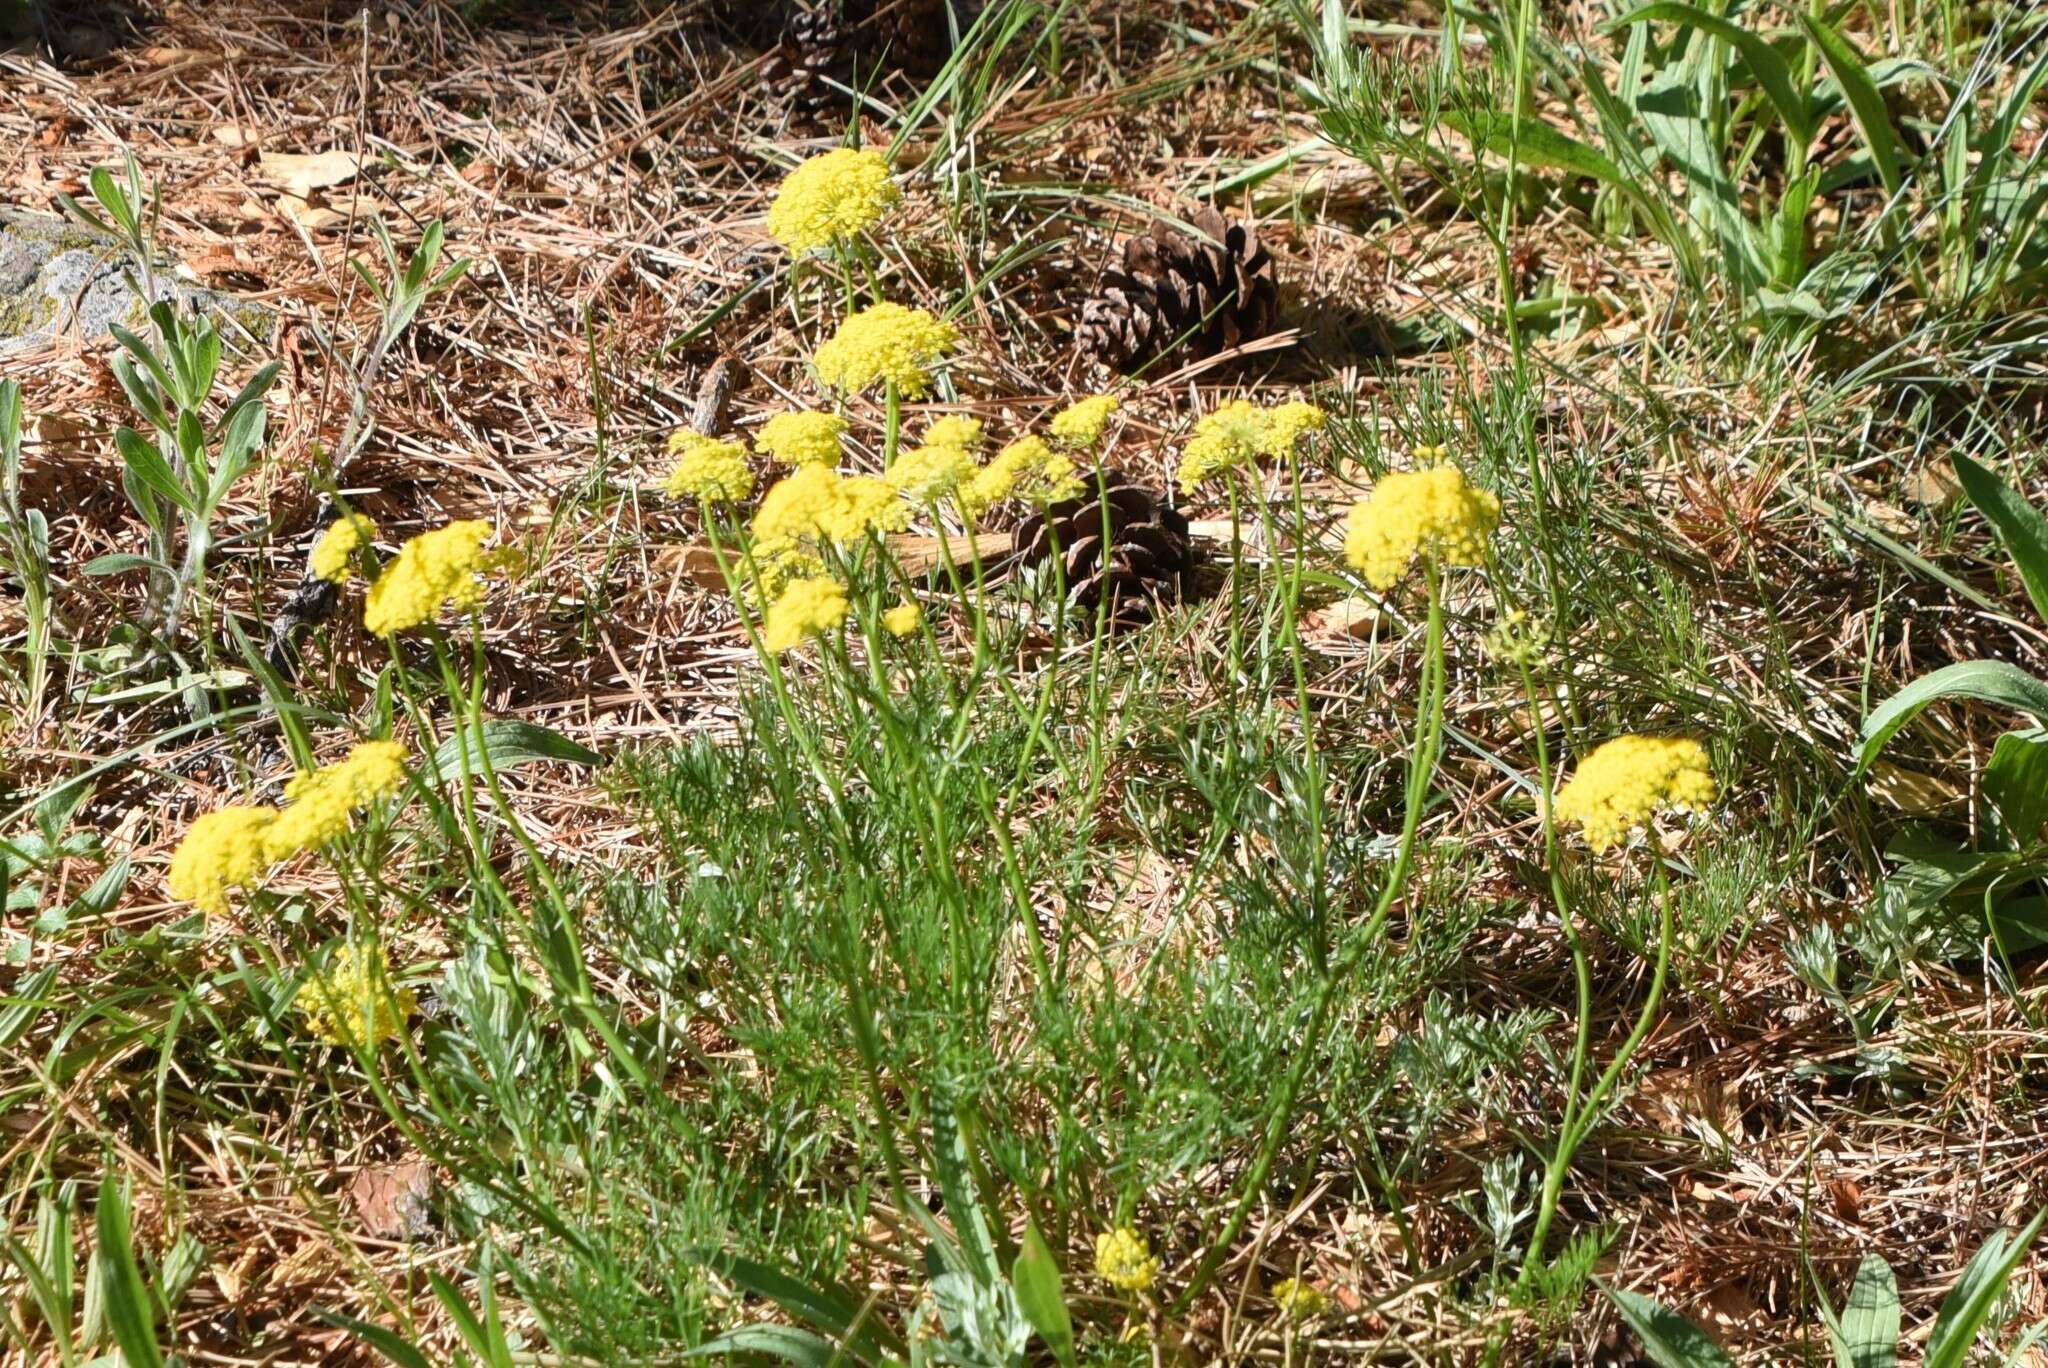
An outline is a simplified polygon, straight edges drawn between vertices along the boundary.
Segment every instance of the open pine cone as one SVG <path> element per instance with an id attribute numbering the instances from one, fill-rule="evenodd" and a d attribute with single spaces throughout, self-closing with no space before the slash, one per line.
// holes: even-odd
<path id="1" fill-rule="evenodd" d="M 759 79 L 764 91 L 801 114 L 816 114 L 834 104 L 843 104 L 847 97 L 830 83 L 833 78 L 844 80 L 848 49 L 836 7 L 830 4 L 800 4 L 791 9 L 784 20 L 779 37 L 760 68 Z"/>
<path id="2" fill-rule="evenodd" d="M 1124 241 L 1122 269 L 1106 269 L 1094 295 L 1083 303 L 1076 343 L 1084 354 L 1122 373 L 1132 372 L 1184 343 L 1197 357 L 1208 356 L 1271 332 L 1277 320 L 1278 302 L 1271 257 L 1247 223 L 1228 221 L 1213 207 L 1203 206 L 1190 221 L 1205 236 L 1197 238 L 1157 220 L 1147 232 Z"/>
<path id="3" fill-rule="evenodd" d="M 1018 525 L 1011 544 L 1020 567 L 1048 564 L 1057 548 L 1063 564 L 1069 608 L 1092 617 L 1106 596 L 1109 601 L 1108 621 L 1112 631 L 1138 626 L 1149 620 L 1156 605 L 1179 600 L 1192 559 L 1187 520 L 1157 492 L 1133 481 L 1120 470 L 1104 469 L 1100 490 L 1092 479 L 1084 495 L 1052 505 Z M 1108 538 L 1103 538 L 1106 501 Z"/>
<path id="4" fill-rule="evenodd" d="M 952 0 L 950 21 L 947 0 L 789 0 L 779 7 L 736 6 L 755 13 L 746 21 L 756 29 L 768 28 L 762 40 L 773 44 L 759 72 L 763 91 L 802 117 L 841 118 L 851 103 L 843 86 L 874 84 L 879 64 L 883 75 L 901 72 L 922 80 L 938 72 L 952 52 L 952 24 L 966 32 L 979 10 L 979 0 Z M 757 17 L 770 9 L 777 14 L 772 20 Z"/>

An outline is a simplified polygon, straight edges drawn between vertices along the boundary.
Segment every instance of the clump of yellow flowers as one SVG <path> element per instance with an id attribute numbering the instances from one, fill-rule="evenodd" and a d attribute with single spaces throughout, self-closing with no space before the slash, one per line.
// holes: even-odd
<path id="1" fill-rule="evenodd" d="M 165 879 L 171 895 L 209 914 L 226 914 L 229 889 L 255 887 L 272 866 L 301 852 L 318 849 L 346 832 L 356 812 L 396 793 L 404 786 L 406 750 L 402 743 L 385 740 L 358 744 L 343 760 L 316 770 L 299 772 L 284 788 L 288 803 L 281 811 L 267 806 L 233 805 L 195 818 L 174 853 Z"/>
<path id="2" fill-rule="evenodd" d="M 1047 427 L 1054 441 L 1070 449 L 1093 450 L 1101 441 L 1109 419 L 1121 406 L 1121 399 L 1114 395 L 1100 394 L 1084 398 L 1066 407 L 1051 420 Z"/>
<path id="3" fill-rule="evenodd" d="M 884 628 L 893 636 L 902 637 L 916 631 L 923 620 L 923 609 L 918 603 L 906 599 L 885 611 L 882 618 Z"/>
<path id="4" fill-rule="evenodd" d="M 881 385 L 892 385 L 902 398 L 917 399 L 932 387 L 932 368 L 959 343 L 958 329 L 925 311 L 883 301 L 849 316 L 830 339 L 820 345 L 812 358 L 820 377 L 827 385 L 847 393 L 857 393 Z"/>
<path id="5" fill-rule="evenodd" d="M 1159 1260 L 1152 1254 L 1144 1237 L 1133 1228 L 1125 1225 L 1098 1235 L 1095 1248 L 1095 1271 L 1114 1287 L 1128 1293 L 1142 1293 L 1153 1288 L 1159 1269 Z"/>
<path id="6" fill-rule="evenodd" d="M 1328 417 L 1322 408 L 1300 401 L 1290 401 L 1265 409 L 1245 400 L 1232 400 L 1199 419 L 1183 451 L 1176 475 L 1183 493 L 1192 494 L 1200 484 L 1263 455 L 1282 459 L 1293 454 L 1302 435 L 1325 427 Z"/>
<path id="7" fill-rule="evenodd" d="M 668 449 L 677 459 L 663 491 L 672 497 L 693 497 L 703 503 L 735 502 L 746 498 L 753 492 L 755 479 L 744 448 L 737 442 L 714 439 L 690 430 L 676 432 L 669 440 Z"/>
<path id="8" fill-rule="evenodd" d="M 755 438 L 755 450 L 790 466 L 836 465 L 841 455 L 841 441 L 848 428 L 846 420 L 835 414 L 820 412 L 785 412 L 774 415 L 761 428 Z"/>
<path id="9" fill-rule="evenodd" d="M 294 1004 L 305 1017 L 309 1033 L 326 1043 L 370 1050 L 398 1037 L 418 1008 L 414 991 L 391 985 L 388 956 L 381 944 L 361 947 L 343 945 L 323 969 L 316 970 L 300 990 Z"/>
<path id="10" fill-rule="evenodd" d="M 308 570 L 316 578 L 338 584 L 346 580 L 362 554 L 377 535 L 377 527 L 371 519 L 361 514 L 345 513 L 326 528 L 316 542 L 309 556 Z"/>
<path id="11" fill-rule="evenodd" d="M 772 653 L 781 653 L 799 644 L 809 637 L 837 627 L 845 620 L 849 605 L 846 591 L 838 581 L 826 575 L 794 581 L 786 586 L 767 610 L 763 635 L 765 648 Z"/>
<path id="12" fill-rule="evenodd" d="M 1558 819 L 1580 825 L 1590 847 L 1597 853 L 1623 841 L 1636 826 L 1645 825 L 1658 810 L 1689 812 L 1702 810 L 1715 800 L 1716 787 L 1704 748 L 1693 739 L 1624 735 L 1602 744 L 1586 757 L 1557 795 L 1553 811 Z"/>
<path id="13" fill-rule="evenodd" d="M 1302 1279 L 1288 1278 L 1274 1285 L 1272 1295 L 1276 1306 L 1284 1316 L 1294 1320 L 1309 1320 L 1325 1314 L 1330 1307 L 1330 1297 L 1320 1289 Z"/>
<path id="14" fill-rule="evenodd" d="M 469 612 L 482 605 L 484 574 L 498 567 L 501 558 L 485 552 L 484 544 L 490 534 L 489 524 L 480 520 L 460 520 L 410 539 L 371 584 L 365 600 L 364 624 L 373 634 L 388 635 L 430 622 L 446 606 Z"/>
<path id="15" fill-rule="evenodd" d="M 767 230 L 793 253 L 824 247 L 850 238 L 871 226 L 900 198 L 900 190 L 891 179 L 887 159 L 878 151 L 840 148 L 805 160 L 786 177 L 767 214 Z"/>
<path id="16" fill-rule="evenodd" d="M 1381 479 L 1367 498 L 1354 505 L 1347 519 L 1345 558 L 1375 589 L 1385 590 L 1397 583 L 1418 556 L 1427 555 L 1446 565 L 1470 566 L 1484 563 L 1487 539 L 1498 526 L 1501 510 L 1497 495 L 1469 485 L 1456 465 L 1444 464 L 1421 470 L 1390 474 Z"/>
<path id="17" fill-rule="evenodd" d="M 1086 487 L 1072 459 L 1033 434 L 1013 440 L 963 485 L 958 496 L 964 513 L 976 518 L 996 503 L 1014 496 L 1046 505 L 1079 496 Z"/>

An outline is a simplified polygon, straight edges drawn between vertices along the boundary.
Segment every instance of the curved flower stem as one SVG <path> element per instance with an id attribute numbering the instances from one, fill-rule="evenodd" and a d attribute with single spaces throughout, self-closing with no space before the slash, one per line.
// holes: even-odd
<path id="1" fill-rule="evenodd" d="M 1527 1286 L 1541 1264 L 1545 1243 L 1560 1198 L 1563 1179 L 1575 1151 L 1599 1121 L 1605 1104 L 1654 1022 L 1667 982 L 1673 926 L 1670 886 L 1662 855 L 1652 850 L 1652 870 L 1660 907 L 1657 955 L 1649 991 L 1632 1030 L 1584 1099 L 1575 1105 L 1574 1098 L 1587 1061 L 1590 993 L 1588 967 L 1571 919 L 1553 861 L 1552 883 L 1571 943 L 1580 1004 L 1580 1019 L 1566 1104 L 1557 1143 L 1545 1171 L 1545 1179 L 1518 1286 Z"/>
<path id="2" fill-rule="evenodd" d="M 1372 912 L 1343 953 L 1332 960 L 1313 1001 L 1298 1051 L 1274 1098 L 1261 1143 L 1228 1218 L 1169 1310 L 1179 1315 L 1206 1289 L 1244 1226 L 1263 1189 L 1289 1131 L 1295 1107 L 1337 999 L 1338 992 L 1378 941 L 1386 922 L 1408 879 L 1422 812 L 1440 754 L 1445 698 L 1442 599 L 1439 572 L 1433 560 L 1425 560 L 1428 600 L 1422 692 L 1418 702 L 1418 724 L 1407 775 L 1403 824 L 1394 863 Z"/>

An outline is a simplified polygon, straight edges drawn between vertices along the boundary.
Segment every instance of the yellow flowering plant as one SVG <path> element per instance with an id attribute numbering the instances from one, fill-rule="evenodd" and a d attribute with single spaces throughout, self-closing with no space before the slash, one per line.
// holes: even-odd
<path id="1" fill-rule="evenodd" d="M 924 311 L 885 301 L 852 314 L 815 352 L 812 360 L 820 378 L 830 387 L 851 395 L 884 386 L 891 395 L 906 399 L 919 399 L 932 387 L 934 368 L 959 344 L 958 328 Z"/>
<path id="2" fill-rule="evenodd" d="M 692 497 L 701 503 L 729 503 L 746 499 L 754 490 L 754 475 L 744 447 L 738 442 L 710 438 L 694 431 L 684 430 L 672 435 L 668 449 L 675 458 L 675 464 L 663 487 L 665 493 L 674 498 Z"/>
<path id="3" fill-rule="evenodd" d="M 336 950 L 327 963 L 312 970 L 294 998 L 294 1005 L 304 1017 L 308 1033 L 321 1042 L 370 1053 L 403 1034 L 417 1009 L 417 996 L 411 989 L 395 985 L 387 952 L 381 944 L 345 945 Z"/>
<path id="4" fill-rule="evenodd" d="M 368 516 L 354 513 L 343 513 L 322 532 L 309 555 L 308 572 L 316 578 L 338 584 L 348 579 L 352 571 L 360 566 L 378 532 L 376 525 Z"/>
<path id="5" fill-rule="evenodd" d="M 1097 1274 L 1119 1291 L 1131 1294 L 1149 1293 L 1156 1282 L 1160 1264 L 1143 1235 L 1130 1226 L 1121 1226 L 1098 1235 L 1095 1248 L 1095 1266 Z"/>
<path id="6" fill-rule="evenodd" d="M 1367 497 L 1354 505 L 1346 520 L 1345 559 L 1376 590 L 1392 588 L 1418 558 L 1427 557 L 1433 566 L 1473 566 L 1483 564 L 1488 540 L 1500 521 L 1500 500 L 1490 492 L 1470 486 L 1456 465 L 1443 464 L 1422 470 L 1386 474 Z"/>
<path id="7" fill-rule="evenodd" d="M 447 606 L 469 613 L 483 604 L 484 576 L 503 562 L 484 549 L 491 527 L 481 520 L 461 520 L 406 541 L 395 558 L 384 567 L 370 587 L 365 599 L 364 625 L 376 635 L 390 635 L 429 623 Z"/>
<path id="8" fill-rule="evenodd" d="M 795 466 L 815 465 L 836 466 L 842 455 L 842 440 L 848 430 L 847 420 L 835 414 L 820 412 L 785 412 L 774 415 L 765 422 L 755 437 L 756 451 L 786 465 Z"/>
<path id="9" fill-rule="evenodd" d="M 841 148 L 812 157 L 800 164 L 785 178 L 767 214 L 767 230 L 793 254 L 840 244 L 875 225 L 902 194 L 892 179 L 886 158 L 878 151 Z"/>

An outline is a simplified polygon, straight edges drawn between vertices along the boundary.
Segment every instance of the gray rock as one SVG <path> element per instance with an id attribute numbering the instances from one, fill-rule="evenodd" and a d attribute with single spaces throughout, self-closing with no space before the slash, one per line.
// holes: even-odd
<path id="1" fill-rule="evenodd" d="M 262 330 L 269 316 L 265 309 L 225 294 L 175 280 L 167 267 L 158 270 L 153 297 L 146 301 L 131 279 L 120 252 L 61 219 L 0 210 L 0 357 L 29 350 L 57 336 L 95 341 L 108 335 L 112 325 L 139 328 L 152 301 L 171 300 L 187 311 L 208 312 L 223 320 L 253 332 Z"/>

